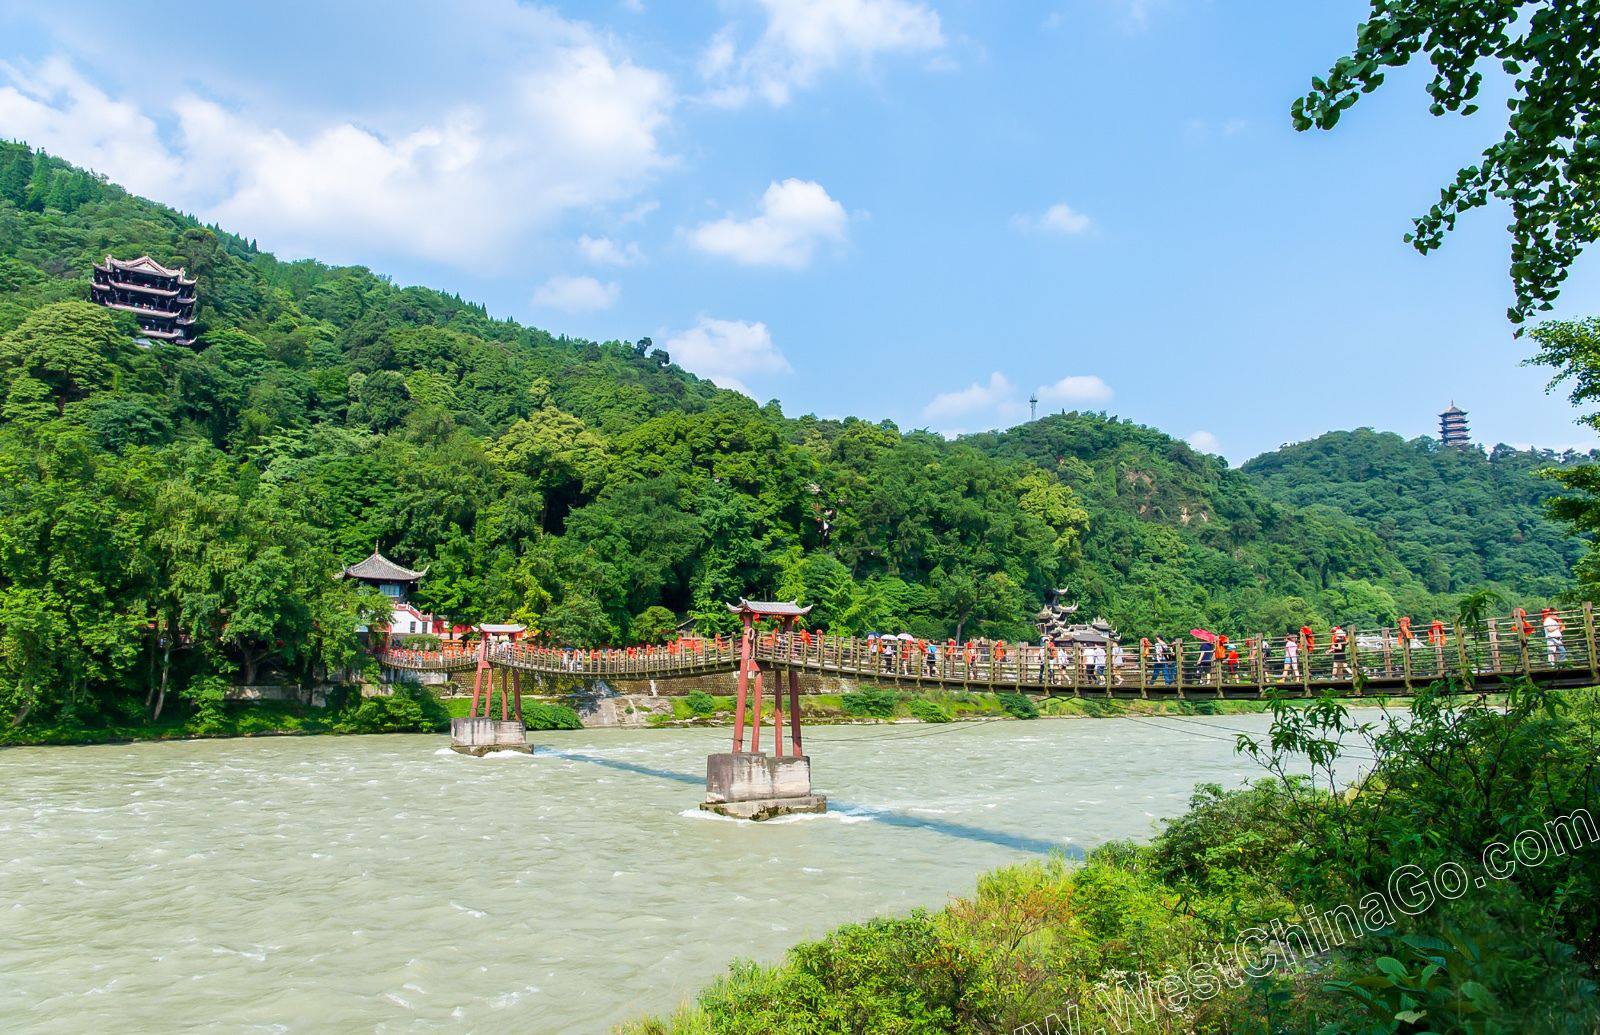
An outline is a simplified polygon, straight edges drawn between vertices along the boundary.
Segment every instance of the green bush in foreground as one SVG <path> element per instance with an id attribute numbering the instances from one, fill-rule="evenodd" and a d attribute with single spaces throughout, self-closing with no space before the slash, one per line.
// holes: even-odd
<path id="1" fill-rule="evenodd" d="M 984 874 L 974 894 L 937 911 L 849 925 L 794 948 L 774 967 L 742 962 L 671 1017 L 644 1019 L 623 1028 L 634 1035 L 861 1032 L 928 1033 L 1095 1032 L 1240 1035 L 1520 1035 L 1600 1031 L 1596 970 L 1600 955 L 1600 839 L 1590 839 L 1508 879 L 1469 885 L 1456 899 L 1438 895 L 1421 910 L 1379 909 L 1343 942 L 1296 960 L 1281 957 L 1288 940 L 1269 940 L 1279 954 L 1251 977 L 1219 951 L 1250 929 L 1299 924 L 1386 891 L 1399 866 L 1477 865 L 1484 847 L 1583 811 L 1600 814 L 1600 703 L 1588 692 L 1561 698 L 1524 686 L 1497 702 L 1424 693 L 1412 711 L 1358 724 L 1331 698 L 1294 711 L 1276 703 L 1272 749 L 1256 749 L 1270 777 L 1238 789 L 1201 785 L 1186 812 L 1167 823 L 1150 845 L 1105 844 L 1079 864 L 1058 856 Z M 1328 778 L 1342 751 L 1339 739 L 1376 759 L 1355 788 Z M 1187 993 L 1118 994 L 1172 974 L 1185 975 Z"/>

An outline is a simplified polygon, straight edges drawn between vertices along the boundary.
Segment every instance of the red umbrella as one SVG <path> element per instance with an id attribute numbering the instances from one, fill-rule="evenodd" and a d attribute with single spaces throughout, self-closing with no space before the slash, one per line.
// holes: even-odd
<path id="1" fill-rule="evenodd" d="M 1197 640 L 1208 643 L 1215 643 L 1217 639 L 1217 634 L 1211 632 L 1200 628 L 1191 629 L 1190 635 Z"/>

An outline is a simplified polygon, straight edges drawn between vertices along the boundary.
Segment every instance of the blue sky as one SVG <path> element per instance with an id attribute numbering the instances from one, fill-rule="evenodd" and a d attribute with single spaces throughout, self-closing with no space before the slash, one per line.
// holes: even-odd
<path id="1" fill-rule="evenodd" d="M 1367 0 L 1284 3 L 1208 0 L 1100 0 L 1004 5 L 963 0 L 642 0 L 534 5 L 474 0 L 458 4 L 160 4 L 134 25 L 126 3 L 0 3 L 0 135 L 22 138 L 250 237 L 279 255 L 354 264 L 486 302 L 492 313 L 589 338 L 652 338 L 685 366 L 797 413 L 854 414 L 949 432 L 1016 424 L 1037 390 L 1041 409 L 1097 408 L 1159 427 L 1237 462 L 1283 443 L 1358 425 L 1426 435 L 1451 399 L 1469 410 L 1478 439 L 1558 447 L 1600 445 L 1522 360 L 1531 344 L 1511 337 L 1504 211 L 1475 213 L 1435 256 L 1419 257 L 1400 238 L 1446 180 L 1504 128 L 1497 103 L 1472 119 L 1428 117 L 1420 68 L 1393 75 L 1331 134 L 1294 134 L 1287 106 L 1350 42 Z M 1558 316 L 1600 312 L 1600 274 L 1591 255 L 1569 278 Z"/>

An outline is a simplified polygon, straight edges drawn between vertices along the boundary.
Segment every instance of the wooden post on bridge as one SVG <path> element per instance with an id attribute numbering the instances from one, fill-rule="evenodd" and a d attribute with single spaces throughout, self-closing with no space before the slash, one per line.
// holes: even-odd
<path id="1" fill-rule="evenodd" d="M 1522 615 L 1513 615 L 1513 620 L 1518 641 L 1519 657 L 1522 673 L 1526 677 L 1531 675 L 1531 664 L 1528 640 L 1527 622 Z"/>
<path id="2" fill-rule="evenodd" d="M 1174 652 L 1176 671 L 1176 695 L 1181 699 L 1185 698 L 1184 687 L 1184 657 L 1182 638 L 1177 638 L 1174 647 Z"/>
<path id="3" fill-rule="evenodd" d="M 1314 660 L 1312 656 L 1310 642 L 1307 636 L 1303 632 L 1298 634 L 1298 666 L 1302 681 L 1303 693 L 1304 697 L 1310 697 L 1311 666 Z"/>
<path id="4" fill-rule="evenodd" d="M 1453 629 L 1456 640 L 1456 644 L 1460 676 L 1464 684 L 1470 688 L 1474 682 L 1472 670 L 1469 661 L 1462 627 L 1460 622 L 1453 622 Z"/>
<path id="5" fill-rule="evenodd" d="M 1409 621 L 1404 621 L 1402 625 L 1401 640 L 1401 654 L 1404 685 L 1409 691 L 1412 687 L 1413 671 L 1411 636 L 1409 625 Z"/>
<path id="6" fill-rule="evenodd" d="M 1359 660 L 1359 649 L 1357 639 L 1357 631 L 1352 627 L 1346 639 L 1347 667 L 1349 671 L 1354 697 L 1364 697 Z"/>
<path id="7" fill-rule="evenodd" d="M 1585 642 L 1591 679 L 1600 682 L 1600 660 L 1596 656 L 1596 636 L 1593 606 L 1591 602 L 1585 601 L 1583 605 L 1584 628 Z"/>
<path id="8" fill-rule="evenodd" d="M 1139 689 L 1141 698 L 1148 698 L 1148 664 L 1149 644 L 1141 638 L 1139 649 Z"/>

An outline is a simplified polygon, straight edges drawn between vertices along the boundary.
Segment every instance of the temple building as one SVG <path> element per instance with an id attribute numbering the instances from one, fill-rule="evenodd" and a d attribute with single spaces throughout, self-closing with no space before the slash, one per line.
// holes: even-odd
<path id="1" fill-rule="evenodd" d="M 108 255 L 103 264 L 94 266 L 91 289 L 94 302 L 111 309 L 133 313 L 145 336 L 184 345 L 194 344 L 195 279 L 186 278 L 184 269 L 168 269 L 146 255 L 126 263 Z"/>
<path id="2" fill-rule="evenodd" d="M 391 616 L 386 630 L 375 630 L 392 638 L 410 634 L 439 634 L 447 632 L 445 621 L 437 616 L 422 612 L 409 602 L 409 594 L 416 582 L 426 575 L 427 569 L 416 571 L 392 562 L 375 549 L 369 557 L 342 570 L 340 577 L 352 579 L 375 587 L 391 600 Z M 365 633 L 373 631 L 362 625 L 356 631 Z"/>
<path id="3" fill-rule="evenodd" d="M 1092 622 L 1082 623 L 1075 620 L 1079 605 L 1065 603 L 1068 590 L 1054 589 L 1048 592 L 1049 601 L 1037 615 L 1035 624 L 1042 637 L 1057 646 L 1116 643 L 1120 639 L 1116 630 L 1104 617 L 1096 617 Z"/>
<path id="4" fill-rule="evenodd" d="M 1471 446 L 1466 412 L 1458 408 L 1452 401 L 1448 409 L 1439 415 L 1440 438 L 1443 445 L 1460 448 Z"/>

